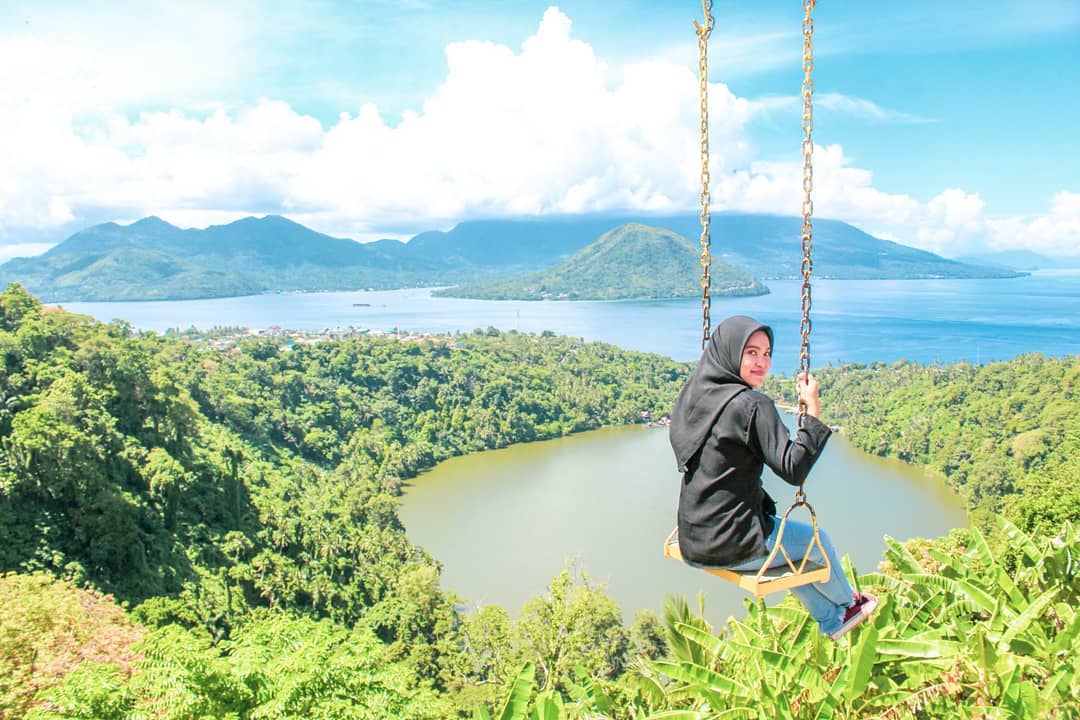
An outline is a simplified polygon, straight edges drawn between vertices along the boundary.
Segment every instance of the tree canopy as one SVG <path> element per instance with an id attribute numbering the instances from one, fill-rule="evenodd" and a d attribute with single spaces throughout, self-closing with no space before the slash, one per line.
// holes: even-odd
<path id="1" fill-rule="evenodd" d="M 1080 618 L 1077 613 L 1078 422 L 1077 359 L 1027 355 L 986 366 L 894 364 L 821 369 L 827 418 L 861 448 L 933 469 L 963 494 L 977 522 L 946 537 L 899 544 L 891 540 L 879 571 L 853 580 L 885 598 L 876 618 L 838 645 L 817 636 L 805 611 L 790 599 L 773 608 L 747 601 L 747 616 L 713 629 L 680 598 L 671 598 L 664 621 L 643 612 L 628 629 L 602 587 L 571 565 L 515 616 L 496 606 L 465 614 L 453 593 L 442 587 L 437 563 L 409 540 L 397 515 L 395 495 L 410 476 L 454 455 L 571 433 L 667 413 L 691 365 L 572 338 L 481 330 L 469 334 L 352 338 L 291 347 L 257 337 L 220 349 L 48 309 L 16 285 L 0 294 L 0 573 L 0 718 L 138 718 L 481 717 L 519 718 L 898 717 L 1078 717 Z M 790 381 L 766 388 L 782 400 Z"/>

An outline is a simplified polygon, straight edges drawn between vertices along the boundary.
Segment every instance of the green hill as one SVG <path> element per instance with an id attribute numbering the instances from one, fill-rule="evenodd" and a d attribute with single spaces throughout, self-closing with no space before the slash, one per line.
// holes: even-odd
<path id="1" fill-rule="evenodd" d="M 384 246 L 387 241 L 365 245 L 346 239 L 329 237 L 277 215 L 260 218 L 251 217 L 203 230 L 178 228 L 158 218 L 149 217 L 126 226 L 106 222 L 77 233 L 39 257 L 13 259 L 0 267 L 0 282 L 18 282 L 48 301 L 96 301 L 184 299 L 245 295 L 263 292 L 345 290 L 372 287 L 383 289 L 431 282 L 432 263 L 423 259 L 404 259 Z"/>
<path id="2" fill-rule="evenodd" d="M 700 248 L 684 237 L 669 230 L 636 223 L 628 223 L 611 230 L 566 260 L 550 268 L 507 280 L 473 284 L 437 291 L 435 295 L 498 300 L 604 300 L 663 299 L 699 296 L 701 292 L 697 280 L 700 276 Z M 717 261 L 711 267 L 711 289 L 714 296 L 745 296 L 766 294 L 769 290 L 754 278 L 728 263 Z"/>
<path id="3" fill-rule="evenodd" d="M 629 223 L 643 223 L 694 239 L 700 231 L 698 215 L 649 216 L 639 215 L 599 215 L 465 221 L 447 231 L 422 232 L 407 242 L 386 239 L 364 244 L 324 235 L 280 216 L 252 217 L 203 230 L 178 228 L 153 216 L 128 225 L 105 223 L 78 232 L 39 257 L 15 258 L 0 266 L 0 285 L 17 281 L 48 302 L 189 299 L 288 291 L 322 291 L 456 285 L 507 279 L 553 267 L 595 242 L 598 236 Z M 874 237 L 838 220 L 815 221 L 814 257 L 815 277 L 858 279 L 1014 277 L 1023 274 L 1004 268 L 962 263 Z M 712 217 L 712 253 L 720 288 L 740 285 L 722 277 L 721 260 L 762 279 L 798 277 L 801 258 L 799 218 L 719 212 Z M 633 297 L 678 296 L 701 274 L 694 260 L 670 287 L 679 292 L 668 296 L 660 279 L 640 278 Z M 621 269 L 596 267 L 599 278 L 583 276 L 582 285 L 598 288 L 597 279 L 616 287 Z M 672 253 L 653 247 L 657 259 Z M 677 268 L 673 261 L 662 272 Z"/>
<path id="4" fill-rule="evenodd" d="M 419 234 L 404 245 L 409 252 L 455 267 L 471 267 L 504 278 L 554 265 L 590 244 L 602 234 L 625 223 L 640 223 L 667 229 L 693 240 L 701 234 L 699 214 L 657 215 L 638 212 L 633 214 L 561 216 L 463 222 L 446 232 L 432 231 Z M 847 279 L 990 278 L 1017 277 L 1026 274 L 1005 268 L 955 261 L 918 249 L 875 237 L 847 223 L 821 218 L 814 220 L 814 276 L 818 278 Z M 762 280 L 800 278 L 802 217 L 731 212 L 713 213 L 711 231 L 713 259 L 726 261 Z"/>

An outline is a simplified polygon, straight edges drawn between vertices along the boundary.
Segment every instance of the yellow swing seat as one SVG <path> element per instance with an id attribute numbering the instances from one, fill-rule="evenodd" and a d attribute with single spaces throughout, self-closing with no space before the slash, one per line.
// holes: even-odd
<path id="1" fill-rule="evenodd" d="M 811 506 L 799 498 L 785 513 L 778 533 L 776 545 L 757 570 L 751 569 L 739 571 L 716 567 L 700 567 L 705 571 L 721 578 L 760 598 L 770 593 L 789 589 L 812 583 L 827 581 L 832 570 L 820 541 L 816 516 Z M 812 516 L 814 533 L 801 558 L 793 561 L 781 543 L 788 516 L 794 508 L 801 505 L 806 506 Z M 678 529 L 676 528 L 668 535 L 664 545 L 664 556 L 672 559 L 683 560 L 678 539 Z M 815 543 L 825 563 L 812 562 L 809 558 Z M 778 552 L 782 553 L 786 563 L 771 567 Z"/>

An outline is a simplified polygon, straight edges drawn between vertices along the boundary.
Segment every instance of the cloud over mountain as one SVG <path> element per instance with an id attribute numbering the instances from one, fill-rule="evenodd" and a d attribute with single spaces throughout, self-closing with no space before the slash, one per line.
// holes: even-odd
<path id="1" fill-rule="evenodd" d="M 0 240 L 18 240 L 22 229 L 60 227 L 108 214 L 120 220 L 155 214 L 181 225 L 203 226 L 253 214 L 282 212 L 324 232 L 364 239 L 410 233 L 468 218 L 626 210 L 691 211 L 698 201 L 699 160 L 696 77 L 691 66 L 654 58 L 610 68 L 589 43 L 573 36 L 571 18 L 552 6 L 520 48 L 479 40 L 452 43 L 446 48 L 447 76 L 421 106 L 392 123 L 373 102 L 347 108 L 328 126 L 277 97 L 237 106 L 201 105 L 196 90 L 176 73 L 181 51 L 168 47 L 168 83 L 182 103 L 174 108 L 123 87 L 112 55 L 86 66 L 86 57 L 34 38 L 0 37 L 0 82 L 15 90 L 0 102 Z M 872 175 L 834 145 L 815 147 L 815 209 L 819 216 L 843 219 L 871 231 L 944 254 L 970 251 L 972 246 L 1021 247 L 1052 253 L 1080 253 L 1080 209 L 1071 190 L 1061 190 L 1044 216 L 993 218 L 977 194 L 946 188 L 928 202 L 875 187 Z M 709 88 L 714 208 L 792 214 L 800 211 L 802 176 L 799 160 L 763 162 L 747 127 L 762 101 L 737 96 L 723 82 Z M 824 98 L 838 112 L 889 114 L 871 102 L 833 95 Z M 27 62 L 43 62 L 42 93 L 26 77 Z M 94 98 L 80 72 L 89 73 L 104 95 Z M 195 65 L 200 77 L 212 72 L 206 62 Z M 129 78 L 152 84 L 144 70 Z M 227 61 L 235 54 L 222 51 L 214 55 Z M 132 102 L 147 109 L 129 112 Z"/>

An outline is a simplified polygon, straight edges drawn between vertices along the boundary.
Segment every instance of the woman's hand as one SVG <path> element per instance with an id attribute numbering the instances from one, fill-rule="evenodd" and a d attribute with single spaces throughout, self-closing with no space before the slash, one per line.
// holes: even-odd
<path id="1" fill-rule="evenodd" d="M 797 390 L 799 401 L 807 406 L 807 414 L 816 418 L 820 417 L 820 408 L 819 389 L 817 381 L 809 372 L 797 376 Z"/>

